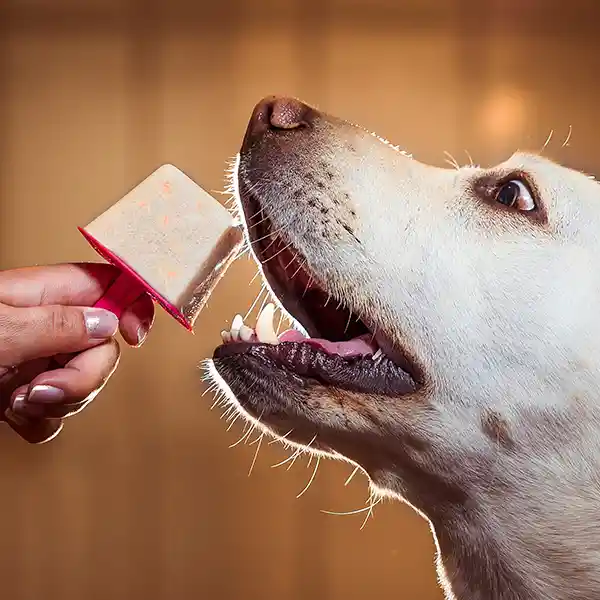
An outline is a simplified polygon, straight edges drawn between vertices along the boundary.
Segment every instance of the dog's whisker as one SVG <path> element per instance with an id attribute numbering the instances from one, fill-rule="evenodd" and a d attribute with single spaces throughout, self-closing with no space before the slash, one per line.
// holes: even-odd
<path id="1" fill-rule="evenodd" d="M 447 151 L 444 151 L 444 154 L 447 156 L 449 160 L 444 161 L 446 162 L 457 170 L 460 170 L 460 166 L 459 164 L 454 157 L 454 156 Z"/>
<path id="2" fill-rule="evenodd" d="M 248 474 L 248 478 L 251 475 L 255 465 L 261 446 L 265 433 L 263 433 L 259 436 L 257 446 Z"/>
<path id="3" fill-rule="evenodd" d="M 336 516 L 348 516 L 358 514 L 367 513 L 368 517 L 373 515 L 373 511 L 375 506 L 381 502 L 381 497 L 374 502 L 369 503 L 369 505 L 355 510 L 343 512 L 337 512 L 333 511 L 321 510 L 322 513 L 331 515 Z M 361 525 L 361 530 L 364 526 L 364 522 L 362 527 Z M 370 500 L 373 498 L 369 498 L 369 502 Z"/>
<path id="4" fill-rule="evenodd" d="M 211 410 L 212 411 L 215 407 L 224 405 L 227 401 L 227 400 L 224 394 L 223 394 L 219 391 L 217 391 L 214 402 L 211 406 L 209 410 Z"/>
<path id="5" fill-rule="evenodd" d="M 262 312 L 264 308 L 270 299 L 269 295 L 267 293 L 261 303 L 260 309 L 258 311 L 259 316 Z"/>
<path id="6" fill-rule="evenodd" d="M 263 240 L 251 240 L 251 243 L 252 247 L 256 246 L 259 241 L 263 241 L 266 239 L 272 238 L 269 244 L 265 247 L 265 252 L 268 251 L 279 238 L 276 234 L 270 232 L 261 239 Z"/>
<path id="7" fill-rule="evenodd" d="M 360 528 L 361 532 L 363 530 L 367 523 L 369 519 L 373 517 L 374 511 L 374 507 L 381 502 L 381 497 L 374 502 L 371 502 L 369 509 L 366 514 L 365 518 Z M 368 500 L 372 500 L 372 497 Z"/>
<path id="8" fill-rule="evenodd" d="M 278 438 L 276 438 L 268 442 L 268 446 L 279 442 L 284 443 L 286 442 L 286 438 L 293 432 L 293 429 L 290 429 L 286 434 Z"/>
<path id="9" fill-rule="evenodd" d="M 253 430 L 253 427 L 246 431 L 243 435 L 238 441 L 228 447 L 231 449 L 244 442 L 251 434 Z"/>
<path id="10" fill-rule="evenodd" d="M 292 455 L 291 455 L 285 459 L 278 463 L 274 464 L 271 468 L 277 468 L 281 466 L 282 466 L 290 461 L 295 460 L 299 454 L 303 453 L 305 451 L 301 448 L 297 448 Z"/>
<path id="11" fill-rule="evenodd" d="M 274 236 L 276 237 L 280 235 L 279 234 L 283 232 L 284 228 L 282 227 L 276 230 L 271 230 L 266 234 L 263 236 L 259 238 L 255 239 L 252 240 L 252 244 L 256 244 L 270 238 Z M 269 219 L 266 216 L 264 220 L 265 220 Z"/>
<path id="12" fill-rule="evenodd" d="M 566 138 L 561 147 L 563 148 L 567 146 L 568 146 L 569 142 L 571 138 L 572 132 L 572 127 L 573 126 L 569 125 L 569 130 Z"/>
<path id="13" fill-rule="evenodd" d="M 315 467 L 309 480 L 305 487 L 296 497 L 297 499 L 301 497 L 310 487 L 314 481 L 320 464 L 320 456 L 317 456 Z"/>
<path id="14" fill-rule="evenodd" d="M 315 434 L 313 438 L 311 440 L 304 448 L 300 448 L 301 452 L 296 455 L 293 459 L 289 465 L 287 469 L 289 471 L 293 466 L 298 457 L 305 453 L 307 453 L 310 449 L 310 448 L 316 439 L 318 434 Z"/>
<path id="15" fill-rule="evenodd" d="M 292 459 L 287 468 L 288 471 L 293 467 L 296 461 L 300 456 L 306 452 L 306 450 L 304 449 L 300 449 L 300 452 L 294 453 L 291 458 L 293 458 Z"/>
<path id="16" fill-rule="evenodd" d="M 302 297 L 304 298 L 307 292 L 310 288 L 313 282 L 313 280 L 312 276 L 309 276 L 309 278 L 304 290 Z"/>
<path id="17" fill-rule="evenodd" d="M 283 252 L 291 247 L 292 247 L 292 243 L 288 243 L 287 245 L 283 247 L 274 254 L 270 256 L 265 260 L 264 259 L 263 264 L 270 262 L 270 261 L 278 256 Z"/>
<path id="18" fill-rule="evenodd" d="M 351 511 L 342 512 L 338 512 L 323 510 L 321 510 L 322 513 L 335 516 L 347 516 L 356 514 L 360 514 L 370 510 L 371 509 L 370 505 L 362 508 Z"/>
<path id="19" fill-rule="evenodd" d="M 201 397 L 203 397 L 208 394 L 213 393 L 217 393 L 215 405 L 213 405 L 213 407 L 217 404 L 220 397 L 219 391 L 217 386 L 213 383 L 206 388 L 202 394 Z"/>
<path id="20" fill-rule="evenodd" d="M 359 471 L 360 467 L 358 464 L 354 469 L 350 475 L 346 480 L 344 484 L 345 487 L 348 486 L 358 471 Z"/>
<path id="21" fill-rule="evenodd" d="M 255 444 L 258 443 L 265 434 L 263 431 L 254 441 L 248 443 L 248 444 L 246 445 L 251 446 Z"/>
<path id="22" fill-rule="evenodd" d="M 226 409 L 221 416 L 220 419 L 221 420 L 225 419 L 227 422 L 227 418 L 235 411 L 235 408 L 231 407 L 230 407 Z"/>
<path id="23" fill-rule="evenodd" d="M 353 314 L 350 310 L 349 313 L 347 323 L 344 330 L 344 334 L 346 334 L 350 326 L 352 320 Z"/>
<path id="24" fill-rule="evenodd" d="M 229 432 L 235 424 L 237 421 L 240 415 L 238 412 L 233 419 L 231 421 L 226 431 Z"/>
<path id="25" fill-rule="evenodd" d="M 262 274 L 260 269 L 258 267 L 257 270 L 255 274 L 252 278 L 249 283 L 249 285 L 252 285 L 257 278 Z M 262 289 L 261 292 L 262 294 Z"/>
<path id="26" fill-rule="evenodd" d="M 265 283 L 264 282 L 261 288 L 255 299 L 246 313 L 244 317 L 244 321 L 246 321 L 256 306 L 260 301 L 266 290 L 268 294 L 268 291 Z M 258 270 L 256 275 L 260 274 L 260 271 Z M 255 275 L 253 279 L 257 277 Z"/>
<path id="27" fill-rule="evenodd" d="M 307 261 L 308 260 L 304 259 L 297 269 L 293 274 L 291 277 L 292 280 L 302 271 L 307 263 Z M 295 260 L 297 260 L 297 255 L 296 258 Z"/>
<path id="28" fill-rule="evenodd" d="M 553 130 L 551 130 L 545 142 L 540 151 L 540 153 L 541 155 L 548 146 L 553 136 Z"/>
<path id="29" fill-rule="evenodd" d="M 468 150 L 465 149 L 464 151 L 469 161 L 469 166 L 471 167 L 475 167 L 474 162 L 472 157 Z"/>

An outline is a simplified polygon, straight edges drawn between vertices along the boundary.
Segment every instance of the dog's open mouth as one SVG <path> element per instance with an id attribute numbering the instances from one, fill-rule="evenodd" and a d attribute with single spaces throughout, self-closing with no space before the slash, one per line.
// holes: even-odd
<path id="1" fill-rule="evenodd" d="M 381 334 L 371 331 L 359 316 L 352 314 L 317 283 L 299 252 L 273 231 L 270 221 L 261 210 L 257 200 L 246 193 L 243 201 L 249 235 L 254 252 L 261 264 L 263 272 L 271 288 L 285 308 L 302 326 L 309 336 L 294 328 L 277 335 L 273 324 L 274 308 L 271 303 L 263 308 L 253 329 L 244 324 L 240 316 L 233 320 L 230 331 L 222 333 L 224 343 L 215 350 L 214 359 L 221 359 L 242 354 L 267 363 L 270 367 L 284 369 L 302 378 L 315 380 L 324 385 L 360 392 L 401 395 L 415 391 L 419 384 L 418 370 L 405 354 L 393 349 Z"/>

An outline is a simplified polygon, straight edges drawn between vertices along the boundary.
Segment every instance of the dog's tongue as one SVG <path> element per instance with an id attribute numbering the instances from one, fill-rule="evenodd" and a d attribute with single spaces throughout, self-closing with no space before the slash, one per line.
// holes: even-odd
<path id="1" fill-rule="evenodd" d="M 361 336 L 348 341 L 336 342 L 331 342 L 327 340 L 315 338 L 308 338 L 299 331 L 295 330 L 287 330 L 281 334 L 278 338 L 280 342 L 302 342 L 311 345 L 324 351 L 330 354 L 334 354 L 346 357 L 376 354 L 378 347 L 370 335 Z"/>

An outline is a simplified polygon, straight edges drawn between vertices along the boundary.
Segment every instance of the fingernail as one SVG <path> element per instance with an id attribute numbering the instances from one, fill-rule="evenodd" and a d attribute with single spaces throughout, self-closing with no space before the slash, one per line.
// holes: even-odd
<path id="1" fill-rule="evenodd" d="M 12 420 L 17 424 L 25 418 L 32 417 L 43 417 L 43 408 L 37 405 L 33 405 L 26 401 L 26 394 L 22 393 L 17 395 L 13 401 L 12 406 L 9 410 L 13 413 L 8 417 L 17 417 Z"/>
<path id="2" fill-rule="evenodd" d="M 55 387 L 47 385 L 36 385 L 31 390 L 27 399 L 31 403 L 38 403 L 42 404 L 59 402 L 64 399 L 65 395 L 64 391 Z M 23 402 L 25 397 L 23 394 Z"/>
<path id="3" fill-rule="evenodd" d="M 148 323 L 143 323 L 138 327 L 137 332 L 137 345 L 140 346 L 145 340 L 149 332 L 150 324 Z"/>
<path id="4" fill-rule="evenodd" d="M 86 327 L 88 334 L 91 339 L 104 339 L 109 338 L 115 335 L 118 329 L 119 323 L 118 319 L 112 312 L 101 309 L 90 308 L 92 309 L 86 309 L 84 313 Z"/>
<path id="5" fill-rule="evenodd" d="M 13 401 L 11 409 L 8 409 L 18 413 L 23 413 L 24 411 L 26 393 L 21 393 L 16 396 Z"/>

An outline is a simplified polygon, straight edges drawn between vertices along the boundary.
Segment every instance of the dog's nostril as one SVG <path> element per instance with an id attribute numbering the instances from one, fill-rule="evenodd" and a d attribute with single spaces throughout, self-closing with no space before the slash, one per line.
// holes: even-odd
<path id="1" fill-rule="evenodd" d="M 271 126 L 276 129 L 294 129 L 308 124 L 308 117 L 311 111 L 310 107 L 306 105 L 298 100 L 291 98 L 276 98 L 272 102 L 269 118 Z"/>
<path id="2" fill-rule="evenodd" d="M 264 99 L 257 104 L 250 119 L 242 145 L 242 152 L 249 150 L 255 143 L 259 142 L 267 132 L 281 130 L 293 130 L 305 126 L 311 125 L 317 114 L 316 110 L 298 100 L 291 98 L 270 96 Z"/>

